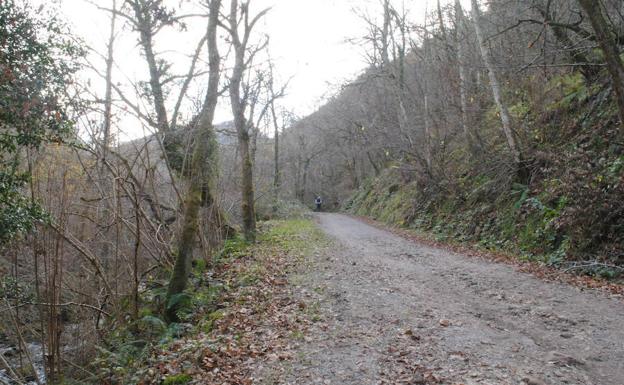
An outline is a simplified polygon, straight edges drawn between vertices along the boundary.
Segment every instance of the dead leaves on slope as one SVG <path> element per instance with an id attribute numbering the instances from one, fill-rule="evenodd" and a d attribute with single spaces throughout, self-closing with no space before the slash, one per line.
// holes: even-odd
<path id="1" fill-rule="evenodd" d="M 291 269 L 296 258 L 283 252 L 278 247 L 257 249 L 252 256 L 244 257 L 222 267 L 216 274 L 233 288 L 224 294 L 220 301 L 224 306 L 219 317 L 214 321 L 210 332 L 202 333 L 177 341 L 168 348 L 158 352 L 151 378 L 146 380 L 143 384 L 160 384 L 166 378 L 183 373 L 192 376 L 191 384 L 250 385 L 258 382 L 254 375 L 273 362 L 292 360 L 294 356 L 293 335 L 302 335 L 311 323 L 302 311 L 307 305 L 299 300 L 294 300 L 288 284 L 287 273 Z M 235 283 L 252 272 L 256 275 L 254 279 L 238 285 Z"/>

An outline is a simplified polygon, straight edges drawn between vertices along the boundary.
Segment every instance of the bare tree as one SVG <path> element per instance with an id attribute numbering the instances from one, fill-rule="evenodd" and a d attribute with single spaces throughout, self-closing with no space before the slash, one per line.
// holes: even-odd
<path id="1" fill-rule="evenodd" d="M 586 79 L 591 80 L 595 77 L 598 71 L 598 67 L 591 61 L 583 51 L 583 47 L 579 47 L 568 33 L 568 29 L 576 29 L 577 33 L 585 35 L 585 31 L 580 29 L 580 25 L 582 18 L 577 22 L 573 24 L 569 24 L 558 22 L 553 14 L 552 5 L 552 0 L 547 0 L 546 4 L 541 4 L 541 2 L 534 2 L 534 7 L 541 16 L 543 20 L 536 20 L 528 19 L 529 22 L 541 23 L 549 26 L 558 42 L 560 43 L 562 48 L 568 55 L 572 63 L 579 66 L 581 72 Z"/>
<path id="2" fill-rule="evenodd" d="M 477 0 L 471 0 L 473 17 L 472 17 L 481 53 L 482 58 L 487 68 L 489 77 L 491 90 L 496 104 L 498 108 L 502 125 L 502 130 L 507 142 L 508 147 L 512 154 L 514 162 L 517 168 L 521 166 L 522 154 L 516 142 L 516 139 L 511 126 L 511 119 L 506 105 L 502 97 L 502 92 L 496 69 L 490 55 L 489 49 L 483 35 L 481 24 L 481 14 Z"/>
<path id="3" fill-rule="evenodd" d="M 156 115 L 156 121 L 158 129 L 162 133 L 168 132 L 169 124 L 165 102 L 165 96 L 161 79 L 164 74 L 165 67 L 163 62 L 159 62 L 154 49 L 154 37 L 165 25 L 173 23 L 173 15 L 168 12 L 162 3 L 162 0 L 129 0 L 128 3 L 131 6 L 134 13 L 134 19 L 132 19 L 134 26 L 139 33 L 139 41 L 143 49 L 148 66 L 149 72 L 149 81 L 151 89 L 151 94 Z"/>
<path id="4" fill-rule="evenodd" d="M 250 147 L 250 125 L 246 118 L 246 111 L 248 107 L 248 101 L 242 90 L 243 75 L 256 54 L 261 50 L 263 46 L 250 47 L 250 40 L 253 29 L 261 18 L 267 13 L 269 9 L 265 9 L 252 17 L 250 13 L 250 0 L 243 2 L 239 5 L 238 0 L 232 0 L 227 25 L 222 25 L 230 33 L 234 55 L 234 64 L 229 81 L 230 100 L 239 147 L 242 177 L 241 181 L 242 199 L 242 213 L 245 238 L 250 242 L 255 242 L 256 223 L 255 212 L 255 204 L 253 178 L 253 162 Z"/>
<path id="5" fill-rule="evenodd" d="M 578 0 L 578 2 L 589 17 L 592 26 L 595 32 L 598 43 L 605 56 L 608 70 L 612 79 L 614 89 L 619 112 L 620 122 L 624 125 L 624 66 L 621 59 L 617 42 L 617 35 L 611 30 L 603 13 L 601 4 L 593 0 Z M 623 134 L 624 130 L 620 129 Z"/>
<path id="6" fill-rule="evenodd" d="M 214 185 L 216 166 L 217 141 L 213 125 L 213 121 L 219 93 L 220 67 L 220 58 L 217 40 L 217 31 L 221 0 L 209 0 L 209 19 L 207 29 L 207 39 L 209 62 L 209 74 L 208 85 L 205 99 L 196 129 L 196 136 L 192 155 L 190 171 L 190 184 L 184 203 L 185 207 L 182 227 L 178 242 L 178 252 L 174 268 L 169 284 L 167 295 L 167 306 L 166 313 L 169 321 L 177 320 L 175 301 L 173 299 L 186 288 L 198 226 L 199 211 L 202 205 L 210 207 L 214 204 Z M 212 226 L 212 231 L 219 226 Z"/>
<path id="7" fill-rule="evenodd" d="M 112 73 L 114 61 L 114 47 L 116 32 L 117 6 L 117 0 L 112 0 L 112 7 L 109 39 L 107 45 L 106 68 L 105 82 L 106 82 L 104 105 L 105 104 L 103 133 L 102 150 L 102 159 L 105 163 L 110 147 L 112 119 Z"/>
<path id="8" fill-rule="evenodd" d="M 125 19 L 129 24 L 139 34 L 139 45 L 143 52 L 148 69 L 149 79 L 147 83 L 150 87 L 143 87 L 139 85 L 133 85 L 136 90 L 147 89 L 150 101 L 155 117 L 149 112 L 144 112 L 140 106 L 124 94 L 121 88 L 113 85 L 114 89 L 135 114 L 149 126 L 155 129 L 162 141 L 162 145 L 168 166 L 176 170 L 184 170 L 184 150 L 180 144 L 179 135 L 174 132 L 177 128 L 181 104 L 188 91 L 191 80 L 197 76 L 196 66 L 199 56 L 202 52 L 202 47 L 207 37 L 204 35 L 200 40 L 194 53 L 191 57 L 188 74 L 180 75 L 174 75 L 170 74 L 171 63 L 166 60 L 156 50 L 156 40 L 159 33 L 165 28 L 174 26 L 183 27 L 184 19 L 197 15 L 177 15 L 175 10 L 168 8 L 163 0 L 128 0 L 123 3 L 126 7 L 114 12 Z M 174 109 L 170 112 L 167 108 L 168 95 L 165 91 L 165 85 L 175 79 L 184 79 L 177 95 Z"/>
<path id="9" fill-rule="evenodd" d="M 113 99 L 112 90 L 113 78 L 112 74 L 114 62 L 114 47 L 116 32 L 117 10 L 117 0 L 112 0 L 112 11 L 110 17 L 110 30 L 105 61 L 106 68 L 105 77 L 104 116 L 102 131 L 102 139 L 99 146 L 100 154 L 100 159 L 98 160 L 100 164 L 99 177 L 97 183 L 101 184 L 102 197 L 101 201 L 102 205 L 100 222 L 104 224 L 101 228 L 104 235 L 108 235 L 110 227 L 109 224 L 112 217 L 112 211 L 115 205 L 110 199 L 114 191 L 112 181 L 106 167 L 108 161 L 111 144 L 111 135 L 113 115 Z M 110 251 L 110 242 L 107 236 L 102 237 L 101 251 L 103 258 L 108 258 Z"/>
<path id="10" fill-rule="evenodd" d="M 269 85 L 269 90 L 271 98 L 270 106 L 271 118 L 273 124 L 274 144 L 274 157 L 273 162 L 274 166 L 273 175 L 273 213 L 277 212 L 280 186 L 280 171 L 279 143 L 280 127 L 275 106 L 275 100 L 276 96 L 274 86 L 273 65 L 271 61 L 269 64 L 271 73 Z"/>
<path id="11" fill-rule="evenodd" d="M 467 94 L 468 90 L 468 77 L 466 65 L 465 42 L 464 44 L 465 23 L 465 18 L 461 4 L 459 0 L 455 0 L 454 10 L 455 12 L 455 33 L 457 37 L 456 42 L 457 58 L 459 77 L 460 109 L 462 131 L 468 142 L 470 149 L 474 152 L 475 141 L 472 134 L 472 131 L 469 126 L 468 115 L 468 98 Z"/>

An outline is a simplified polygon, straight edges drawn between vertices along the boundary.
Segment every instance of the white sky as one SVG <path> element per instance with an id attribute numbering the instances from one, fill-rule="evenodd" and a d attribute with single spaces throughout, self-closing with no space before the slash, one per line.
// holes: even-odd
<path id="1" fill-rule="evenodd" d="M 354 77 L 366 67 L 362 47 L 357 47 L 346 40 L 365 36 L 366 27 L 354 10 L 374 15 L 381 14 L 381 0 L 254 0 L 251 7 L 257 11 L 267 7 L 273 7 L 264 21 L 258 26 L 257 32 L 270 35 L 270 50 L 275 63 L 278 83 L 292 77 L 286 96 L 279 102 L 283 107 L 301 116 L 311 113 L 322 103 L 323 98 L 330 95 L 336 86 Z M 104 54 L 110 28 L 109 14 L 99 10 L 93 4 L 109 7 L 113 0 L 57 0 L 53 0 L 72 27 L 74 33 L 97 51 Z M 189 20 L 188 31 L 181 32 L 167 29 L 157 37 L 156 49 L 163 57 L 174 63 L 173 72 L 183 75 L 188 69 L 190 61 L 189 57 L 205 29 L 206 19 Z M 125 85 L 140 80 L 147 80 L 147 67 L 137 44 L 137 34 L 126 26 L 120 33 L 115 49 L 116 69 L 114 73 L 115 82 Z M 435 0 L 405 0 L 405 6 L 409 13 L 411 22 L 421 23 L 424 18 L 425 10 L 435 6 Z M 120 139 L 136 138 L 147 133 L 134 118 L 119 117 Z M 199 0 L 165 0 L 172 6 L 180 5 L 191 12 Z M 103 95 L 103 82 L 94 74 L 84 75 L 90 78 L 94 93 Z M 230 112 L 225 104 L 218 109 L 216 121 L 231 120 Z M 95 54 L 88 59 L 104 71 L 104 61 Z M 202 92 L 199 81 L 190 91 L 189 96 L 199 96 Z M 30 0 L 35 5 L 51 2 L 44 0 Z M 400 7 L 401 0 L 395 0 L 394 4 Z M 127 88 L 129 95 L 134 92 Z M 224 8 L 229 7 L 224 0 Z M 443 5 L 450 0 L 442 0 Z M 169 102 L 174 103 L 175 96 Z"/>

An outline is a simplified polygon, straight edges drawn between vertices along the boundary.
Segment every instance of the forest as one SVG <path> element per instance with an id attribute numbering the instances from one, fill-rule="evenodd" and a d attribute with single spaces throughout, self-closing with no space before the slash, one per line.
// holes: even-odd
<path id="1" fill-rule="evenodd" d="M 298 75 L 284 72 L 268 26 L 283 0 L 64 0 L 65 4 L 33 0 L 0 0 L 0 384 L 621 384 L 624 380 L 622 337 L 624 276 L 624 2 L 617 0 L 354 0 L 349 18 L 360 31 L 343 42 L 361 55 L 361 72 L 330 87 L 316 107 L 303 115 L 288 102 Z M 65 9 L 80 2 L 103 22 L 98 44 L 75 32 Z M 339 66 L 329 54 L 314 52 L 324 62 Z M 322 12 L 334 12 L 329 2 L 322 2 Z M 319 29 L 330 28 L 323 20 L 313 20 Z"/>

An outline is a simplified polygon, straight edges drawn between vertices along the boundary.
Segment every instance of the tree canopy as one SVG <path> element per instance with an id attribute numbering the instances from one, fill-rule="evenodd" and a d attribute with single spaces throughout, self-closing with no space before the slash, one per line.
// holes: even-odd
<path id="1" fill-rule="evenodd" d="M 68 109 L 72 103 L 65 90 L 71 82 L 71 75 L 78 70 L 77 58 L 80 54 L 80 49 L 69 36 L 63 23 L 52 14 L 37 15 L 27 10 L 29 4 L 9 0 L 0 2 L 0 243 L 5 243 L 23 232 L 32 228 L 34 222 L 45 217 L 39 205 L 20 193 L 20 189 L 28 182 L 30 176 L 23 160 L 24 151 L 37 148 L 44 143 L 61 142 L 64 135 L 72 129 L 72 123 L 68 116 Z"/>

